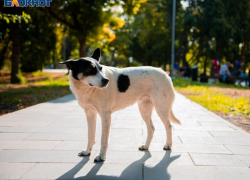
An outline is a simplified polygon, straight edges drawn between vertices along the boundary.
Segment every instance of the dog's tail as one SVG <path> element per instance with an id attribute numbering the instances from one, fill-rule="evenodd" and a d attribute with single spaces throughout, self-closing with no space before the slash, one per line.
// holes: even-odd
<path id="1" fill-rule="evenodd" d="M 171 108 L 170 115 L 170 121 L 172 121 L 174 123 L 181 125 L 181 122 L 177 119 L 173 113 L 172 109 Z"/>

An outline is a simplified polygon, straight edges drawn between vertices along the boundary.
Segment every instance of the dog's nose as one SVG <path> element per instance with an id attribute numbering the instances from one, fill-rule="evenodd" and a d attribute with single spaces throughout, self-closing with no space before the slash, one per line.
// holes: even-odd
<path id="1" fill-rule="evenodd" d="M 109 80 L 105 78 L 103 78 L 102 81 L 102 85 L 105 86 L 108 84 Z"/>

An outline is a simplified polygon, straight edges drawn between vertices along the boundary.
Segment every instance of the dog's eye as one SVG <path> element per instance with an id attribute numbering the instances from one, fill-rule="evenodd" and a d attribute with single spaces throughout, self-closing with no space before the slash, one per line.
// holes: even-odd
<path id="1" fill-rule="evenodd" d="M 87 70 L 89 70 L 89 71 L 94 69 L 95 67 L 94 66 L 90 66 L 90 68 L 89 66 Z"/>

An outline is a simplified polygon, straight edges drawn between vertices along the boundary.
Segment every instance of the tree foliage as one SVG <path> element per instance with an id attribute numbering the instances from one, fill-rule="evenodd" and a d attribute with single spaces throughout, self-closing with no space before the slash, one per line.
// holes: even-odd
<path id="1" fill-rule="evenodd" d="M 65 1 L 53 0 L 51 7 L 43 8 L 19 8 L 20 13 L 13 13 L 13 8 L 0 7 L 0 68 L 3 64 L 4 60 L 10 59 L 13 50 L 11 49 L 13 42 L 11 31 L 17 22 L 20 26 L 20 53 L 21 69 L 24 71 L 34 71 L 40 69 L 49 64 L 55 64 L 59 61 L 72 57 L 87 56 L 94 48 L 101 47 L 103 51 L 103 55 L 102 62 L 108 65 L 117 66 L 148 65 L 165 67 L 170 63 L 171 55 L 172 1 L 160 0 L 83 0 L 67 0 Z M 234 62 L 237 58 L 246 64 L 250 62 L 250 0 L 177 0 L 175 50 L 175 60 L 180 62 L 182 66 L 191 66 L 197 63 L 206 73 L 211 59 L 218 59 L 222 64 L 226 61 Z M 182 6 L 183 1 L 189 4 L 186 7 Z"/>
<path id="2" fill-rule="evenodd" d="M 9 9 L 1 7 L 0 10 L 0 25 L 1 36 L 0 38 L 4 40 L 0 42 L 0 47 L 3 47 L 0 51 L 0 67 L 3 66 L 4 59 L 7 52 L 10 41 L 12 43 L 11 52 L 11 83 L 20 83 L 21 81 L 21 75 L 19 71 L 20 57 L 20 46 L 21 48 L 20 39 L 20 33 L 22 22 L 28 23 L 30 16 L 22 11 L 21 10 L 20 8 L 13 8 Z"/>
<path id="3" fill-rule="evenodd" d="M 56 56 L 56 41 L 57 43 L 56 29 L 57 25 L 51 19 L 51 17 L 35 8 L 31 9 L 31 8 L 26 11 L 28 12 L 32 18 L 31 22 L 22 26 L 21 33 L 22 34 L 21 39 L 21 60 L 22 64 L 20 69 L 25 72 L 31 72 L 39 70 L 43 70 L 42 69 L 44 65 L 53 64 L 54 56 Z"/>
<path id="4" fill-rule="evenodd" d="M 108 42 L 113 40 L 115 36 L 112 30 L 122 27 L 124 23 L 114 12 L 113 14 L 112 8 L 116 8 L 118 5 L 123 6 L 130 12 L 131 11 L 130 7 L 133 7 L 139 3 L 133 5 L 124 3 L 120 4 L 120 1 L 108 0 L 89 0 L 81 1 L 83 0 L 66 1 L 62 1 L 56 0 L 51 4 L 51 8 L 44 9 L 44 11 L 48 13 L 56 20 L 64 25 L 68 29 L 69 35 L 77 38 L 80 44 L 79 51 L 80 56 L 82 57 L 86 56 L 86 43 L 105 39 Z M 128 4 L 130 6 L 124 6 Z M 133 2 L 132 0 L 128 2 Z"/>
<path id="5" fill-rule="evenodd" d="M 244 44 L 244 40 L 250 28 L 250 20 L 249 16 L 250 8 L 250 2 L 246 0 L 241 0 L 237 1 L 231 0 L 212 0 L 208 1 L 196 0 L 189 0 L 189 6 L 184 13 L 185 18 L 183 23 L 189 25 L 191 31 L 189 34 L 188 41 L 190 41 L 189 51 L 192 57 L 193 58 L 189 59 L 191 64 L 195 63 L 204 62 L 204 71 L 206 70 L 206 66 L 209 60 L 214 59 L 218 59 L 222 62 L 223 61 L 228 61 L 233 62 L 237 59 L 240 59 L 241 53 L 241 45 Z M 249 59 L 243 59 L 249 62 Z"/>

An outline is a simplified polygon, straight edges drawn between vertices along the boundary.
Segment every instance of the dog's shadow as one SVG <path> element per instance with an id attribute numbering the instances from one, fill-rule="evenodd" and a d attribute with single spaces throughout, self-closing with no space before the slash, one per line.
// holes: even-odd
<path id="1" fill-rule="evenodd" d="M 143 157 L 140 159 L 134 162 L 125 168 L 120 176 L 98 175 L 97 174 L 100 169 L 105 163 L 106 162 L 97 163 L 93 166 L 91 170 L 84 176 L 79 177 L 75 178 L 74 176 L 89 162 L 89 157 L 85 157 L 75 166 L 67 172 L 57 178 L 57 180 L 64 179 L 85 180 L 94 179 L 98 179 L 102 180 L 106 179 L 110 180 L 127 179 L 132 175 L 135 175 L 137 169 L 134 167 L 139 166 L 143 169 L 142 170 L 141 178 L 153 172 L 161 173 L 157 175 L 159 175 L 166 180 L 170 180 L 171 178 L 170 174 L 168 172 L 168 167 L 172 162 L 180 157 L 180 155 L 178 155 L 170 157 L 171 153 L 171 151 L 166 151 L 165 155 L 164 156 L 158 164 L 152 167 L 148 166 L 144 166 L 144 164 L 151 156 L 151 155 L 150 151 L 145 151 Z M 114 171 L 117 169 L 113 169 Z"/>

